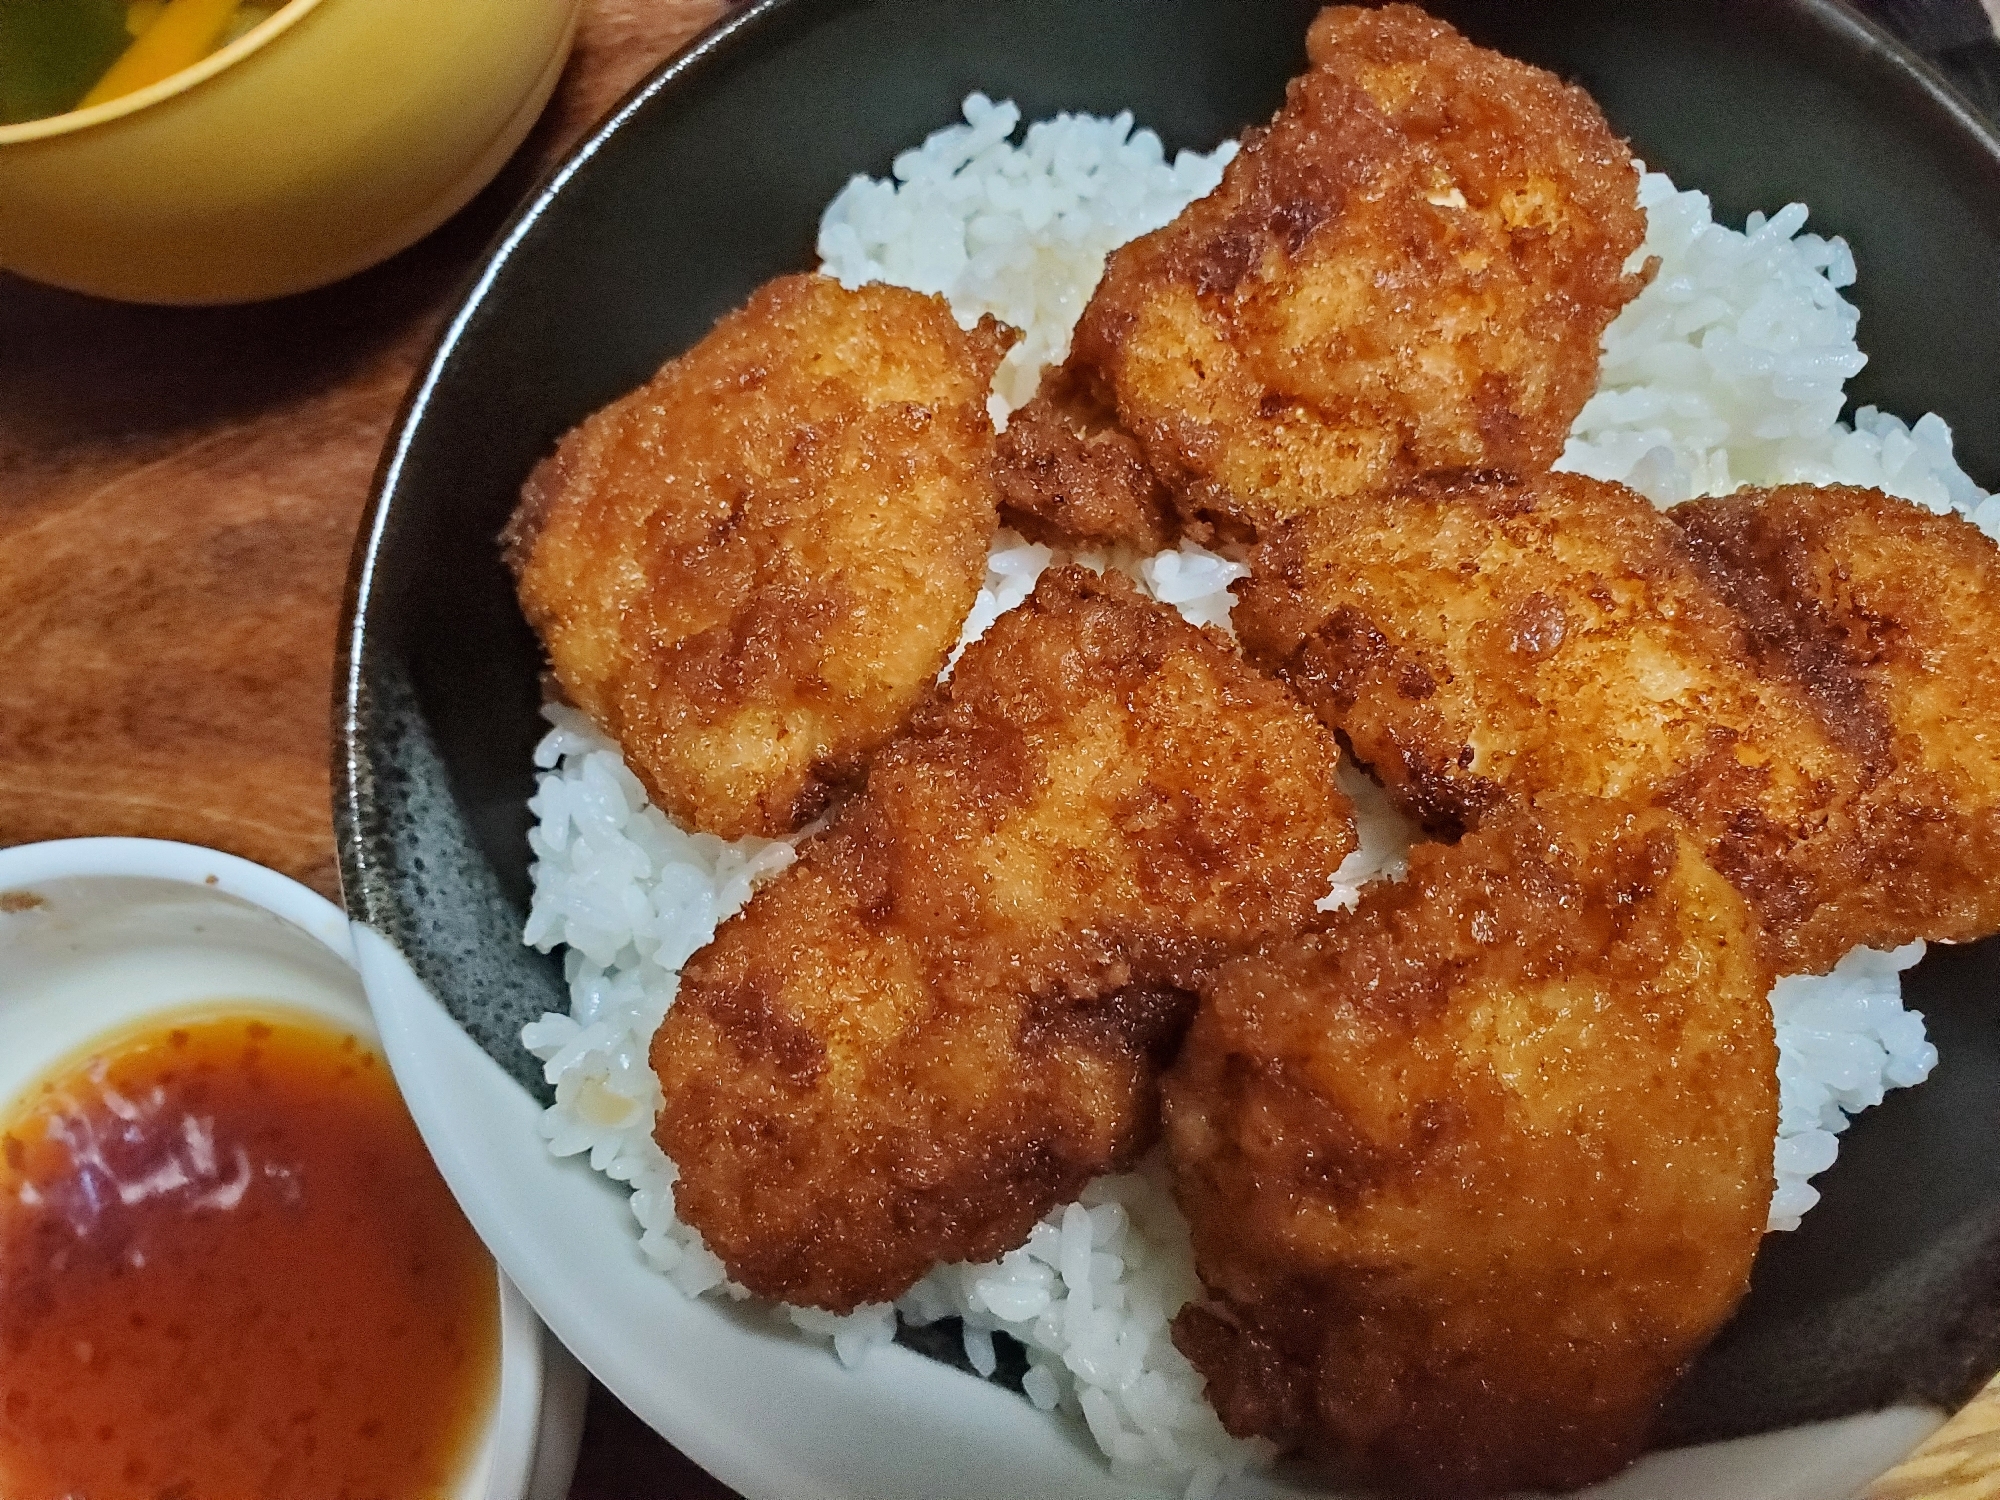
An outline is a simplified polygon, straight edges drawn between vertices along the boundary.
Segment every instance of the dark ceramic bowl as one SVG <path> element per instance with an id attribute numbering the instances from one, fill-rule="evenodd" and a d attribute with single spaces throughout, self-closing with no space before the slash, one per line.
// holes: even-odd
<path id="1" fill-rule="evenodd" d="M 642 381 L 769 276 L 809 266 L 819 211 L 854 172 L 883 174 L 898 151 L 952 120 L 968 90 L 1017 99 L 1029 120 L 1063 109 L 1132 110 L 1168 144 L 1204 148 L 1270 113 L 1302 59 L 1312 0 L 766 0 L 737 15 L 643 85 L 534 197 L 490 254 L 410 398 L 389 448 L 354 563 L 339 700 L 336 811 L 348 908 L 523 1091 L 542 1087 L 517 1039 L 522 1022 L 566 1004 L 558 964 L 523 948 L 531 747 L 540 733 L 537 647 L 515 606 L 494 542 L 526 473 L 570 424 Z M 1906 54 L 1836 3 L 1696 0 L 1659 8 L 1564 0 L 1471 0 L 1433 7 L 1476 39 L 1581 81 L 1647 161 L 1710 193 L 1723 222 L 1804 198 L 1819 232 L 1846 235 L 1861 266 L 1862 342 L 1872 358 L 1850 395 L 1909 416 L 1935 409 L 1953 425 L 1965 467 L 1987 487 L 2000 479 L 2000 140 Z M 1935 951 L 1907 982 L 1944 1059 L 1931 1080 L 1861 1117 L 1801 1231 L 1768 1239 L 1748 1301 L 1672 1402 L 1662 1442 L 1683 1445 L 1903 1405 L 1952 1410 L 2000 1365 L 1999 947 Z M 790 1470 L 761 1463 L 741 1413 L 655 1399 L 673 1365 L 621 1362 L 562 1293 L 516 1266 L 527 1205 L 473 1213 L 509 1269 L 613 1388 L 683 1447 L 752 1494 L 779 1493 Z M 463 1196 L 480 1194 L 442 1110 L 430 1133 Z M 882 1480 L 841 1470 L 820 1492 L 887 1493 Z"/>

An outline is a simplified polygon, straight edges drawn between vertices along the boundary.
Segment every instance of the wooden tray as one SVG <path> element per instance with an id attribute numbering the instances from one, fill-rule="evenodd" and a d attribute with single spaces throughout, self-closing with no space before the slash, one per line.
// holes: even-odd
<path id="1" fill-rule="evenodd" d="M 153 310 L 95 302 L 0 276 L 0 662 L 0 844 L 92 834 L 174 838 L 223 848 L 289 873 L 337 899 L 326 761 L 333 649 L 349 553 L 379 451 L 409 380 L 466 271 L 537 173 L 642 76 L 724 11 L 722 0 L 589 0 L 576 53 L 547 115 L 499 180 L 445 228 L 385 266 L 332 289 L 250 309 Z M 572 1500 L 721 1500 L 729 1494 L 596 1389 Z M 1870 1500 L 1985 1500 L 2000 1495 L 2000 1380 L 1869 1493 Z"/>

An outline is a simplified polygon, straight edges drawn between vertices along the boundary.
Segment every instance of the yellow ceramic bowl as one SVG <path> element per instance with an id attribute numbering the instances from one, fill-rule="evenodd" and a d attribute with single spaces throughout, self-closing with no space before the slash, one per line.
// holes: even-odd
<path id="1" fill-rule="evenodd" d="M 581 0 L 296 0 L 264 24 L 196 65 L 143 90 L 89 109 L 0 128 L 0 267 L 38 280 L 110 298 L 180 304 L 250 301 L 305 290 L 362 270 L 412 243 L 465 203 L 510 156 L 547 100 L 569 50 Z"/>

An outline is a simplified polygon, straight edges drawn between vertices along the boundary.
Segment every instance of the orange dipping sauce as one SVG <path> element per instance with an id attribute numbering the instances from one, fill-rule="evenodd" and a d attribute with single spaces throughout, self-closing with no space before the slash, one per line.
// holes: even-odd
<path id="1" fill-rule="evenodd" d="M 11 1500 L 424 1500 L 454 1493 L 490 1415 L 498 1378 L 497 1270 L 440 1179 L 383 1063 L 354 1036 L 288 1012 L 199 1012 L 114 1039 L 36 1086 L 0 1119 L 0 1494 Z"/>

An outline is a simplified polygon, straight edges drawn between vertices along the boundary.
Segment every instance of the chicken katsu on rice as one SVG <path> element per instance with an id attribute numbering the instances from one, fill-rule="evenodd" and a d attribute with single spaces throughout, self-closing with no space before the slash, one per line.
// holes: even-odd
<path id="1" fill-rule="evenodd" d="M 615 738 L 655 802 L 695 828 L 727 837 L 788 834 L 823 812 L 835 788 L 860 776 L 868 754 L 894 734 L 943 666 L 982 580 L 996 509 L 987 387 L 1013 336 L 988 320 L 962 330 L 942 299 L 880 284 L 849 291 L 828 277 L 801 274 L 771 282 L 650 382 L 582 423 L 531 476 L 505 541 L 525 615 L 540 635 L 563 693 Z"/>
<path id="2" fill-rule="evenodd" d="M 1330 734 L 1217 640 L 1119 581 L 1069 567 L 1045 575 L 1032 597 L 973 644 L 906 734 L 878 755 L 863 793 L 690 962 L 651 1052 L 664 1089 L 657 1137 L 680 1169 L 676 1203 L 739 1282 L 762 1295 L 843 1311 L 898 1296 L 939 1261 L 987 1259 L 1019 1243 L 1042 1215 L 1150 1144 L 1158 1132 L 1157 1074 L 1176 1049 L 1202 978 L 1227 955 L 1303 929 L 1355 839 Z"/>
<path id="3" fill-rule="evenodd" d="M 1226 1427 L 1392 1489 L 1451 1494 L 1588 1483 L 1640 1452 L 1666 1389 L 1741 1298 L 1771 1202 L 1778 1091 L 1769 990 L 1774 972 L 1822 973 L 1853 945 L 1981 936 L 2000 922 L 2000 552 L 1967 526 L 1861 490 L 1747 492 L 1665 513 L 1618 484 L 1547 472 L 1595 381 L 1600 335 L 1644 281 L 1635 163 L 1584 93 L 1394 4 L 1323 11 L 1307 38 L 1311 65 L 1205 198 L 1112 255 L 1064 364 L 995 439 L 984 396 L 1013 332 L 908 290 L 783 277 L 638 392 L 581 425 L 530 481 L 508 540 L 523 599 L 565 693 L 614 736 L 655 802 L 693 829 L 786 835 L 831 808 L 830 821 L 684 964 L 649 1049 L 673 1208 L 740 1289 L 836 1314 L 898 1298 L 938 1266 L 1000 1258 L 1164 1133 L 1204 1292 L 1172 1324 Z M 946 668 L 1000 520 L 1060 553 L 1208 541 L 1249 562 L 1229 638 L 1064 559 Z M 1355 839 L 1338 739 L 1439 842 L 1343 913 L 1331 898 Z"/>
<path id="4" fill-rule="evenodd" d="M 1079 384 L 1114 411 L 1173 495 L 1182 519 L 1200 539 L 1243 539 L 1284 516 L 1442 467 L 1485 466 L 1532 473 L 1552 464 L 1595 382 L 1601 333 L 1644 281 L 1625 269 L 1646 222 L 1634 200 L 1635 163 L 1588 95 L 1543 71 L 1472 45 L 1450 27 L 1407 5 L 1323 10 L 1307 36 L 1311 68 L 1292 82 L 1285 104 L 1266 128 L 1251 131 L 1218 188 L 1165 227 L 1115 251 L 1077 327 L 1066 388 L 1042 398 L 1061 406 Z"/>
<path id="5" fill-rule="evenodd" d="M 1258 546 L 1234 621 L 1250 657 L 1289 682 L 1413 815 L 1450 837 L 1520 798 L 1561 790 L 1675 808 L 1703 834 L 1708 855 L 1755 904 L 1782 973 L 1825 973 L 1850 948 L 1982 935 L 2000 924 L 1992 714 L 2000 668 L 1991 631 L 2000 549 L 1969 525 L 1869 491 L 1740 492 L 1666 514 L 1623 486 L 1561 473 L 1528 479 L 1476 474 L 1438 477 L 1294 518 Z"/>
<path id="6" fill-rule="evenodd" d="M 1795 682 L 1757 669 L 1740 622 L 1702 580 L 1675 525 L 1643 498 L 1619 485 L 1558 473 L 1528 479 L 1476 474 L 1435 478 L 1294 518 L 1258 546 L 1233 619 L 1250 658 L 1279 675 L 1340 733 L 1404 808 L 1440 835 L 1453 838 L 1508 802 L 1554 790 L 1677 807 L 1703 832 L 1713 858 L 1755 896 L 1779 945 L 1796 924 L 1867 877 L 1863 854 L 1848 838 L 1862 767 L 1829 735 Z"/>
<path id="7" fill-rule="evenodd" d="M 1319 931 L 1225 966 L 1204 986 L 1199 1014 L 1165 1088 L 1168 1138 L 1207 1299 L 1181 1312 L 1174 1329 L 1230 1430 L 1328 1458 L 1370 1484 L 1442 1496 L 1583 1484 L 1614 1471 L 1639 1452 L 1668 1385 L 1741 1299 L 1766 1219 L 1778 1098 L 1769 983 L 1753 910 L 1703 858 L 1700 842 L 1670 813 L 1556 795 L 1510 809 L 1458 843 L 1417 848 L 1404 881 L 1376 886 Z"/>

